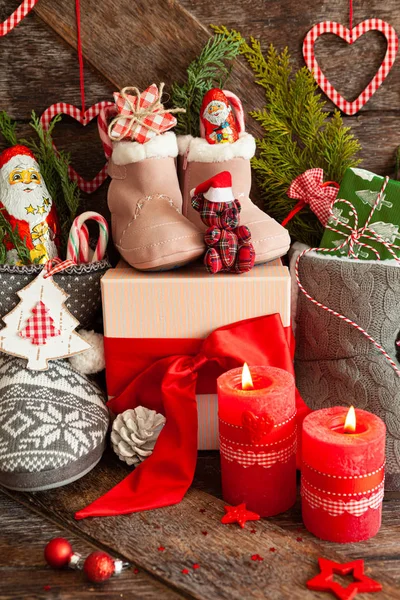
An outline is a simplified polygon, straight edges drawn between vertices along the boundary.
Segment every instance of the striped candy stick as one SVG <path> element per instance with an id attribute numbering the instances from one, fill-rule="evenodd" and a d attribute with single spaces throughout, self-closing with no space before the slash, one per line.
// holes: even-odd
<path id="1" fill-rule="evenodd" d="M 74 260 L 76 263 L 81 262 L 89 262 L 89 235 L 87 227 L 85 223 L 88 220 L 93 220 L 99 224 L 99 239 L 92 258 L 90 262 L 97 262 L 104 258 L 109 237 L 109 231 L 107 221 L 99 213 L 88 211 L 76 217 L 72 225 L 68 239 L 67 254 L 67 259 Z"/>

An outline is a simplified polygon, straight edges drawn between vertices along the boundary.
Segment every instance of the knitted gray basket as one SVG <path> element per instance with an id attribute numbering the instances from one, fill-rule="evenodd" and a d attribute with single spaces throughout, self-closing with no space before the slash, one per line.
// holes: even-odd
<path id="1" fill-rule="evenodd" d="M 105 259 L 99 262 L 78 265 L 74 266 L 54 275 L 54 280 L 69 296 L 65 304 L 67 308 L 79 322 L 82 328 L 90 328 L 93 324 L 101 305 L 100 279 L 111 266 L 109 260 Z M 44 266 L 40 265 L 21 266 L 0 265 L 0 317 L 2 318 L 8 313 L 19 303 L 20 299 L 16 292 L 28 285 L 40 272 Z"/>
<path id="2" fill-rule="evenodd" d="M 400 379 L 387 360 L 366 337 L 349 324 L 315 305 L 300 292 L 298 298 L 296 321 L 296 350 L 295 365 L 297 386 L 304 400 L 312 409 L 351 404 L 374 413 L 382 418 L 387 428 L 386 459 L 386 490 L 400 490 Z M 396 341 L 400 328 L 400 267 L 389 261 L 358 261 L 326 257 L 311 252 L 301 258 L 299 266 L 300 281 L 309 294 L 321 303 L 351 319 L 366 330 L 386 351 L 400 369 Z"/>

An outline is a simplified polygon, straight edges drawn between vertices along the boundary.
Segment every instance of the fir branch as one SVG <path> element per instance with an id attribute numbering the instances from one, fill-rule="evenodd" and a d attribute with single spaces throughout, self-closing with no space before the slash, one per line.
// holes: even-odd
<path id="1" fill-rule="evenodd" d="M 79 208 L 80 200 L 80 191 L 76 183 L 70 180 L 68 170 L 70 163 L 70 158 L 69 154 L 61 151 L 55 151 L 53 146 L 52 133 L 57 123 L 61 122 L 61 115 L 57 115 L 51 122 L 47 131 L 43 127 L 34 111 L 32 113 L 31 126 L 37 135 L 38 140 L 27 140 L 24 142 L 34 153 L 37 159 L 42 174 L 51 197 L 55 204 L 57 211 L 61 229 L 61 248 L 64 253 L 66 247 L 70 228 Z"/>
<path id="2" fill-rule="evenodd" d="M 17 123 L 11 119 L 11 117 L 4 111 L 0 111 L 0 131 L 4 139 L 8 146 L 13 146 L 18 144 L 18 139 L 16 133 L 16 129 Z"/>
<path id="3" fill-rule="evenodd" d="M 287 47 L 280 53 L 271 45 L 264 57 L 259 40 L 250 37 L 250 44 L 236 30 L 229 30 L 224 26 L 212 27 L 218 35 L 234 40 L 240 44 L 240 51 L 254 72 L 255 83 L 263 87 L 265 91 L 265 107 L 250 113 L 263 129 L 263 138 L 256 140 L 258 152 L 256 157 L 252 159 L 252 165 L 260 188 L 266 211 L 280 222 L 285 218 L 297 201 L 288 198 L 286 193 L 293 179 L 309 168 L 322 167 L 326 179 L 340 182 L 347 168 L 360 163 L 356 156 L 360 149 L 360 144 L 351 132 L 350 127 L 344 127 L 340 112 L 336 110 L 331 116 L 325 109 L 325 103 L 318 92 L 318 87 L 312 74 L 305 66 L 293 74 Z M 292 238 L 315 246 L 319 245 L 322 234 L 322 226 L 311 210 L 305 208 L 289 222 L 288 228 Z"/>
<path id="4" fill-rule="evenodd" d="M 32 264 L 30 253 L 26 243 L 26 237 L 23 242 L 17 233 L 12 229 L 11 225 L 7 220 L 3 214 L 4 208 L 0 208 L 0 229 L 3 235 L 2 239 L 3 241 L 1 245 L 0 260 L 3 265 L 6 261 L 7 253 L 4 241 L 7 239 L 13 246 L 17 252 L 20 262 L 24 265 Z"/>
<path id="5" fill-rule="evenodd" d="M 172 86 L 172 92 L 171 99 L 174 106 L 185 108 L 186 113 L 177 113 L 177 125 L 175 129 L 177 134 L 199 136 L 199 118 L 202 101 L 206 92 L 213 87 L 223 87 L 230 73 L 229 65 L 225 64 L 238 56 L 241 40 L 229 33 L 222 35 L 217 35 L 209 39 L 199 55 L 189 66 L 187 70 L 187 79 L 185 83 L 179 84 L 175 82 Z"/>

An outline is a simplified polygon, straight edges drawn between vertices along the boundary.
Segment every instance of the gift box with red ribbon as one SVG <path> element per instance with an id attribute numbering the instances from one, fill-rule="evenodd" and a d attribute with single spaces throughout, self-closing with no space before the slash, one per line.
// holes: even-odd
<path id="1" fill-rule="evenodd" d="M 242 276 L 227 274 L 220 277 L 210 277 L 201 265 L 194 265 L 174 271 L 151 273 L 138 272 L 122 262 L 114 269 L 109 270 L 102 280 L 103 311 L 104 315 L 107 389 L 110 398 L 121 395 L 133 379 L 158 360 L 168 356 L 182 355 L 195 356 L 199 351 L 205 338 L 217 328 L 247 319 L 276 313 L 289 344 L 291 344 L 290 313 L 290 276 L 287 268 L 278 260 L 255 268 Z M 219 367 L 210 362 L 200 370 L 196 388 L 198 409 L 198 449 L 215 449 L 219 447 L 218 434 L 216 379 L 222 373 Z"/>

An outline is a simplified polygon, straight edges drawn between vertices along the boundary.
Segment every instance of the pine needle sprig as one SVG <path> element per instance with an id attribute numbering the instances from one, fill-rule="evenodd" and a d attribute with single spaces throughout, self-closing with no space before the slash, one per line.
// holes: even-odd
<path id="1" fill-rule="evenodd" d="M 61 229 L 61 249 L 63 253 L 66 248 L 70 228 L 79 208 L 80 202 L 80 191 L 76 183 L 69 178 L 68 170 L 70 163 L 70 155 L 62 151 L 54 151 L 52 134 L 55 127 L 62 119 L 61 115 L 56 115 L 49 125 L 48 131 L 44 129 L 38 116 L 32 111 L 31 121 L 30 125 L 37 135 L 37 139 L 24 140 L 24 143 L 32 150 L 36 157 L 42 174 L 50 194 L 56 206 Z"/>
<path id="2" fill-rule="evenodd" d="M 187 79 L 185 83 L 179 84 L 175 82 L 172 86 L 171 100 L 174 105 L 185 109 L 187 113 L 180 113 L 176 115 L 177 120 L 176 133 L 181 135 L 190 134 L 194 136 L 199 136 L 199 118 L 202 101 L 206 92 L 213 87 L 223 87 L 230 73 L 230 68 L 228 63 L 238 56 L 241 43 L 237 36 L 228 34 L 216 35 L 209 39 L 198 56 L 189 66 L 187 70 Z"/>
<path id="3" fill-rule="evenodd" d="M 12 120 L 10 116 L 4 111 L 0 111 L 0 131 L 2 135 L 8 146 L 13 146 L 18 143 L 18 139 L 16 133 L 16 122 Z"/>
<path id="4" fill-rule="evenodd" d="M 0 253 L 0 264 L 4 264 L 6 262 L 7 254 L 6 247 L 4 243 L 4 239 L 8 239 L 15 249 L 22 265 L 30 265 L 32 262 L 29 249 L 27 248 L 26 239 L 22 241 L 12 228 L 10 224 L 4 216 L 3 211 L 5 209 L 0 209 L 0 229 L 2 237 L 2 242 L 0 245 L 1 250 Z"/>
<path id="5" fill-rule="evenodd" d="M 253 71 L 256 83 L 265 89 L 265 106 L 249 113 L 263 128 L 263 137 L 256 140 L 257 156 L 252 159 L 252 164 L 261 193 L 266 211 L 280 222 L 286 217 L 297 201 L 288 198 L 287 191 L 293 179 L 308 169 L 318 167 L 323 168 L 326 180 L 340 182 L 347 168 L 356 166 L 360 161 L 356 156 L 361 147 L 349 127 L 345 127 L 339 111 L 327 112 L 313 75 L 305 66 L 294 73 L 290 61 L 290 57 L 287 47 L 280 53 L 271 45 L 264 56 L 259 40 L 251 38 L 249 44 L 236 30 L 229 30 L 224 26 L 213 26 L 215 33 L 240 42 L 240 51 Z M 323 230 L 316 216 L 306 207 L 287 224 L 292 238 L 315 246 L 319 245 Z"/>

